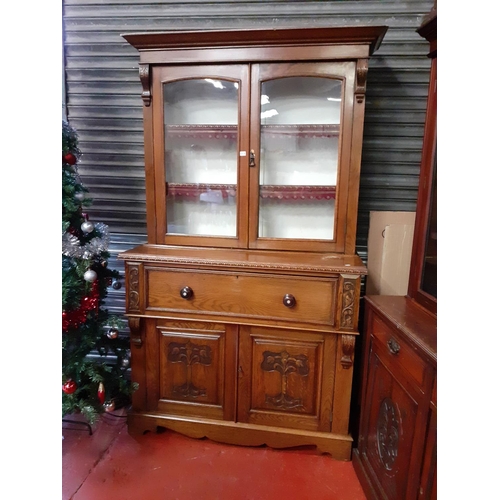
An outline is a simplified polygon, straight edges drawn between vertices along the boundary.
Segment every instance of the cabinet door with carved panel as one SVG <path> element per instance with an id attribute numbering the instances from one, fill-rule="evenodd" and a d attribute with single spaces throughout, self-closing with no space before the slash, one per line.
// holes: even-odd
<path id="1" fill-rule="evenodd" d="M 148 322 L 146 347 L 148 355 L 148 364 L 146 372 L 148 379 L 148 407 L 163 413 L 188 415 L 219 419 L 234 420 L 235 378 L 234 360 L 236 351 L 234 342 L 236 338 L 234 327 L 214 323 L 158 320 Z"/>
<path id="2" fill-rule="evenodd" d="M 334 381 L 330 371 L 335 364 L 335 335 L 321 333 L 242 326 L 240 330 L 239 365 L 239 382 L 238 421 L 243 422 L 316 431 L 330 431 L 331 425 L 332 398 Z"/>
<path id="3" fill-rule="evenodd" d="M 416 498 L 417 494 L 420 461 L 414 452 L 423 438 L 419 430 L 425 426 L 425 406 L 422 402 L 422 393 L 409 383 L 398 373 L 394 371 L 396 367 L 387 362 L 385 348 L 373 341 L 369 362 L 371 367 L 367 385 L 367 402 L 370 411 L 363 417 L 362 428 L 365 442 L 361 448 L 374 473 L 373 481 L 389 500 L 395 500 Z"/>

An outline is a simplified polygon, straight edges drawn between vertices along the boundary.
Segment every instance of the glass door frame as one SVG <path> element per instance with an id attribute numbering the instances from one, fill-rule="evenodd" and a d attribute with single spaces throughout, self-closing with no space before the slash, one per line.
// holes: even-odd
<path id="1" fill-rule="evenodd" d="M 153 159 L 153 169 L 146 168 L 146 183 L 154 185 L 155 218 L 154 222 L 156 242 L 160 244 L 193 246 L 239 248 L 248 248 L 248 162 L 249 140 L 248 120 L 249 112 L 249 64 L 228 64 L 226 65 L 214 65 L 153 67 L 152 88 L 152 106 L 153 128 L 152 133 Z M 167 205 L 166 201 L 167 191 L 165 172 L 165 146 L 163 84 L 178 81 L 200 79 L 226 80 L 239 83 L 239 94 L 236 148 L 237 160 L 236 237 L 231 237 L 204 235 L 194 235 L 172 234 L 167 233 Z"/>
<path id="2" fill-rule="evenodd" d="M 270 63 L 253 64 L 251 68 L 250 150 L 254 150 L 256 167 L 250 169 L 249 241 L 249 248 L 255 249 L 278 250 L 343 252 L 345 248 L 349 188 L 350 182 L 349 176 L 351 159 L 352 129 L 354 117 L 354 95 L 356 75 L 356 63 L 352 61 L 344 62 L 320 62 Z M 334 240 L 262 238 L 258 236 L 259 219 L 260 176 L 261 118 L 261 82 L 285 77 L 321 77 L 341 80 L 343 84 L 339 139 L 338 171 L 334 219 Z"/>

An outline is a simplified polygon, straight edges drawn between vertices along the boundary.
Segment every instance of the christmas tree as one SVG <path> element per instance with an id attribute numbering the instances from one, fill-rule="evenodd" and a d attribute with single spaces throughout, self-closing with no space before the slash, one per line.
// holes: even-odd
<path id="1" fill-rule="evenodd" d="M 102 412 L 111 411 L 128 403 L 131 390 L 131 385 L 126 373 L 129 364 L 128 339 L 121 337 L 119 333 L 123 320 L 104 308 L 108 287 L 120 288 L 120 273 L 108 268 L 109 253 L 108 248 L 109 240 L 108 227 L 101 223 L 93 224 L 83 209 L 93 203 L 79 177 L 77 164 L 81 155 L 78 145 L 78 136 L 75 129 L 63 120 L 62 127 L 62 345 L 62 417 L 75 413 L 82 413 L 90 424 L 94 423 Z"/>

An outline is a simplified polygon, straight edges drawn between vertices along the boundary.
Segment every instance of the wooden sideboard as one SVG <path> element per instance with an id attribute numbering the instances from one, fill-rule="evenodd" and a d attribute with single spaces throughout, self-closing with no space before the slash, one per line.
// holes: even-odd
<path id="1" fill-rule="evenodd" d="M 358 442 L 353 454 L 354 467 L 369 499 L 400 500 L 434 500 L 437 496 L 437 218 L 436 201 L 437 171 L 436 154 L 437 144 L 436 121 L 437 99 L 437 14 L 434 8 L 425 19 L 418 31 L 430 44 L 431 67 L 414 235 L 407 296 L 368 296 L 364 297 L 365 313 L 361 409 Z"/>
<path id="2" fill-rule="evenodd" d="M 364 332 L 362 413 L 357 447 L 353 457 L 355 469 L 369 499 L 430 499 L 436 496 L 437 357 L 436 334 L 436 318 L 416 303 L 403 296 L 366 296 L 365 301 L 365 321 Z"/>

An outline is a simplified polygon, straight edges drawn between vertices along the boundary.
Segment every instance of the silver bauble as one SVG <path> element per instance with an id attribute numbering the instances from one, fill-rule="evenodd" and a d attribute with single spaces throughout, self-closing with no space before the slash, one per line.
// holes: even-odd
<path id="1" fill-rule="evenodd" d="M 123 358 L 121 362 L 121 366 L 124 368 L 128 368 L 130 366 L 130 362 L 129 358 Z"/>
<path id="2" fill-rule="evenodd" d="M 95 281 L 97 278 L 97 274 L 94 270 L 90 269 L 88 269 L 84 274 L 83 276 L 86 281 L 91 283 Z"/>
<path id="3" fill-rule="evenodd" d="M 85 193 L 81 192 L 77 192 L 79 193 L 76 193 L 74 197 L 75 197 L 75 199 L 79 201 L 83 201 L 85 198 Z"/>
<path id="4" fill-rule="evenodd" d="M 106 413 L 107 412 L 111 412 L 115 410 L 115 404 L 113 400 L 109 401 L 107 401 L 103 403 L 103 407 Z"/>
<path id="5" fill-rule="evenodd" d="M 94 225 L 92 222 L 88 221 L 84 221 L 81 225 L 81 230 L 85 233 L 91 233 L 94 229 Z"/>
<path id="6" fill-rule="evenodd" d="M 107 333 L 107 337 L 112 340 L 116 339 L 119 335 L 119 330 L 115 328 L 111 328 Z"/>

